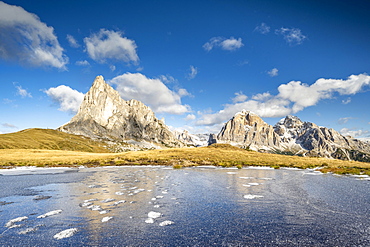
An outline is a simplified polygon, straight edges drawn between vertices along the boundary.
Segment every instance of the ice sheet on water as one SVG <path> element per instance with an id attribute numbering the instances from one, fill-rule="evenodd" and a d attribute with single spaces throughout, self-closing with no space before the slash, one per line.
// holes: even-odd
<path id="1" fill-rule="evenodd" d="M 262 198 L 265 196 L 260 195 L 256 195 L 248 194 L 243 196 L 245 197 L 243 198 L 248 199 Z"/>
<path id="2" fill-rule="evenodd" d="M 260 185 L 260 183 L 251 182 L 253 183 L 248 183 L 249 185 L 254 186 Z"/>
<path id="3" fill-rule="evenodd" d="M 106 222 L 114 218 L 109 216 L 108 216 L 103 218 L 102 218 L 101 222 Z"/>
<path id="4" fill-rule="evenodd" d="M 54 235 L 53 238 L 58 240 L 70 237 L 72 236 L 78 231 L 77 228 L 69 228 L 71 229 L 67 229 L 60 232 Z"/>
<path id="5" fill-rule="evenodd" d="M 28 219 L 28 217 L 26 216 L 21 216 L 23 217 L 18 217 L 14 219 L 8 221 L 5 225 L 5 227 L 10 228 L 17 227 L 17 225 L 15 223 L 21 222 Z"/>
<path id="6" fill-rule="evenodd" d="M 227 172 L 227 174 L 232 175 L 237 174 L 237 172 Z"/>
<path id="7" fill-rule="evenodd" d="M 98 201 L 98 199 L 96 198 L 92 198 L 94 199 L 90 199 L 84 200 L 85 203 L 94 201 Z"/>
<path id="8" fill-rule="evenodd" d="M 55 215 L 59 214 L 63 211 L 61 210 L 53 210 L 55 211 L 51 211 L 37 217 L 38 218 L 44 218 Z"/>
<path id="9" fill-rule="evenodd" d="M 32 232 L 36 232 L 38 229 L 38 227 L 30 227 L 32 228 L 27 228 L 24 230 L 18 232 L 18 234 L 22 235 L 27 234 Z"/>
<path id="10" fill-rule="evenodd" d="M 159 222 L 159 226 L 165 226 L 169 225 L 174 224 L 174 222 L 169 220 L 165 220 L 167 221 L 164 221 L 160 223 Z"/>
<path id="11" fill-rule="evenodd" d="M 238 178 L 245 179 L 254 179 L 254 177 L 240 177 Z"/>
<path id="12" fill-rule="evenodd" d="M 93 211 L 100 211 L 103 209 L 98 205 L 90 205 L 92 206 L 88 206 L 87 208 Z"/>
<path id="13" fill-rule="evenodd" d="M 120 192 L 115 192 L 116 195 L 124 195 L 124 192 L 122 192 L 118 191 Z"/>
<path id="14" fill-rule="evenodd" d="M 125 200 L 121 200 L 119 201 L 115 202 L 110 206 L 114 206 L 127 202 Z"/>
<path id="15" fill-rule="evenodd" d="M 105 214 L 109 212 L 107 210 L 103 210 L 98 213 L 103 214 Z"/>

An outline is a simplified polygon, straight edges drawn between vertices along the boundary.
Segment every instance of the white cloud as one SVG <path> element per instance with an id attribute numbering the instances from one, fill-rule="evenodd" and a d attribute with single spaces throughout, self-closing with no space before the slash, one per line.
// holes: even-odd
<path id="1" fill-rule="evenodd" d="M 358 75 L 351 75 L 346 80 L 336 79 L 318 79 L 314 84 L 310 85 L 305 84 L 299 81 L 292 81 L 286 84 L 283 84 L 278 87 L 279 94 L 275 95 L 272 95 L 267 92 L 266 93 L 254 95 L 251 100 L 247 100 L 243 102 L 239 102 L 232 104 L 226 104 L 224 108 L 218 112 L 214 113 L 203 114 L 200 120 L 196 121 L 198 125 L 210 125 L 219 124 L 228 120 L 236 113 L 244 109 L 252 111 L 259 115 L 261 117 L 280 117 L 299 112 L 305 108 L 311 106 L 316 105 L 320 100 L 325 99 L 332 98 L 334 93 L 338 93 L 341 95 L 352 95 L 361 92 L 362 88 L 370 84 L 370 76 L 366 74 L 360 74 Z"/>
<path id="2" fill-rule="evenodd" d="M 75 113 L 77 112 L 84 97 L 84 94 L 67 86 L 63 85 L 54 88 L 53 87 L 48 89 L 49 90 L 45 90 L 45 92 L 54 102 L 59 104 L 60 106 L 61 107 L 57 110 L 68 112 Z"/>
<path id="3" fill-rule="evenodd" d="M 235 95 L 234 99 L 233 97 L 232 99 L 233 103 L 244 102 L 248 97 L 241 92 L 236 92 Z"/>
<path id="4" fill-rule="evenodd" d="M 190 80 L 195 78 L 198 73 L 198 68 L 195 67 L 191 65 L 190 67 L 190 71 L 188 75 L 187 76 L 188 79 Z"/>
<path id="5" fill-rule="evenodd" d="M 172 76 L 170 75 L 160 75 L 158 78 L 158 79 L 167 84 L 168 83 L 173 83 L 178 81 Z"/>
<path id="6" fill-rule="evenodd" d="M 267 72 L 269 76 L 274 77 L 276 77 L 278 74 L 278 69 L 276 68 L 275 68 L 271 69 L 271 70 Z"/>
<path id="7" fill-rule="evenodd" d="M 221 37 L 212 37 L 208 42 L 203 45 L 203 48 L 207 51 L 209 51 L 216 47 L 220 47 L 221 49 L 226 50 L 232 51 L 236 50 L 240 48 L 244 45 L 241 38 L 236 39 L 232 37 L 231 37 L 228 39 Z"/>
<path id="8" fill-rule="evenodd" d="M 89 56 L 94 60 L 100 63 L 105 63 L 110 60 L 122 61 L 128 63 L 132 62 L 136 64 L 139 60 L 136 50 L 137 46 L 134 41 L 122 36 L 124 34 L 119 31 L 112 31 L 104 29 L 100 29 L 99 33 L 95 33 L 88 37 L 84 38 L 84 42 L 86 46 L 86 50 Z"/>
<path id="9" fill-rule="evenodd" d="M 195 120 L 196 118 L 197 117 L 193 114 L 188 114 L 184 119 L 184 120 L 189 121 Z"/>
<path id="10" fill-rule="evenodd" d="M 63 49 L 60 45 L 54 32 L 53 27 L 49 27 L 45 23 L 41 22 L 38 16 L 28 12 L 19 6 L 9 5 L 3 2 L 0 2 L 0 58 L 7 60 L 13 60 L 25 65 L 38 66 L 49 66 L 65 70 L 68 59 L 63 53 Z"/>
<path id="11" fill-rule="evenodd" d="M 339 124 L 345 124 L 350 120 L 354 118 L 351 117 L 343 117 L 345 118 L 340 118 L 338 121 Z"/>
<path id="12" fill-rule="evenodd" d="M 257 27 L 253 30 L 259 32 L 262 34 L 266 34 L 270 32 L 270 26 L 269 26 L 264 23 L 259 24 L 261 25 L 255 26 Z"/>
<path id="13" fill-rule="evenodd" d="M 23 87 L 21 86 L 16 86 L 17 90 L 17 95 L 19 95 L 23 98 L 28 97 L 32 98 L 31 92 L 30 94 L 26 89 L 21 88 Z"/>
<path id="14" fill-rule="evenodd" d="M 116 66 L 112 65 L 109 66 L 109 67 L 112 72 L 116 70 Z"/>
<path id="15" fill-rule="evenodd" d="M 14 129 L 18 129 L 18 127 L 12 124 L 8 123 L 2 123 L 1 126 L 5 128 Z"/>
<path id="16" fill-rule="evenodd" d="M 74 48 L 76 48 L 80 47 L 80 46 L 77 41 L 72 35 L 68 34 L 67 35 L 66 37 L 68 41 L 70 46 Z"/>
<path id="17" fill-rule="evenodd" d="M 90 63 L 86 60 L 82 60 L 84 61 L 76 61 L 76 63 L 75 64 L 79 66 L 90 66 Z"/>
<path id="18" fill-rule="evenodd" d="M 349 104 L 351 101 L 351 97 L 346 98 L 348 99 L 342 100 L 342 104 Z"/>
<path id="19" fill-rule="evenodd" d="M 340 131 L 341 134 L 345 136 L 349 136 L 357 138 L 358 137 L 363 136 L 369 133 L 369 131 L 365 130 L 358 129 L 354 129 L 342 128 Z"/>
<path id="20" fill-rule="evenodd" d="M 301 30 L 297 28 L 287 28 L 281 27 L 283 28 L 277 29 L 276 28 L 275 33 L 279 35 L 283 35 L 284 38 L 289 45 L 298 45 L 302 43 L 307 37 L 306 36 L 302 34 Z"/>
<path id="21" fill-rule="evenodd" d="M 159 79 L 151 79 L 140 73 L 126 73 L 116 77 L 109 81 L 110 84 L 116 85 L 118 91 L 123 99 L 127 100 L 134 99 L 141 101 L 145 104 L 150 106 L 154 112 L 159 113 L 182 114 L 190 111 L 190 106 L 181 104 L 181 97 L 188 94 L 185 89 L 180 89 L 178 92 L 172 91 Z"/>

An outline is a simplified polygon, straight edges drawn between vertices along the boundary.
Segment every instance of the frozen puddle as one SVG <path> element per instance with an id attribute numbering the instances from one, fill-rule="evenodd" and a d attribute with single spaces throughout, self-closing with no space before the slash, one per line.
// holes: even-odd
<path id="1" fill-rule="evenodd" d="M 77 228 L 69 228 L 71 229 L 67 229 L 58 233 L 53 236 L 53 238 L 58 240 L 71 237 L 72 236 L 77 232 Z"/>

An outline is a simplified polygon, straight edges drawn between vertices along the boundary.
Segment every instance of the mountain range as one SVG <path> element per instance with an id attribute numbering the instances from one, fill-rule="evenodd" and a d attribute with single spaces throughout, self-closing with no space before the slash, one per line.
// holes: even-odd
<path id="1" fill-rule="evenodd" d="M 77 114 L 66 124 L 57 129 L 62 132 L 89 137 L 95 140 L 104 141 L 112 151 L 121 151 L 169 147 L 204 146 L 216 143 L 226 143 L 238 147 L 257 151 L 305 156 L 322 157 L 349 160 L 370 161 L 370 145 L 366 142 L 361 141 L 348 136 L 344 136 L 333 129 L 318 126 L 314 123 L 301 121 L 298 117 L 289 115 L 282 119 L 274 126 L 269 125 L 257 115 L 249 111 L 244 110 L 235 114 L 230 120 L 226 122 L 218 134 L 193 135 L 186 131 L 182 132 L 172 131 L 166 126 L 163 120 L 158 120 L 152 110 L 141 102 L 133 99 L 128 101 L 123 100 L 117 91 L 105 82 L 103 76 L 97 76 L 91 88 L 86 94 Z"/>

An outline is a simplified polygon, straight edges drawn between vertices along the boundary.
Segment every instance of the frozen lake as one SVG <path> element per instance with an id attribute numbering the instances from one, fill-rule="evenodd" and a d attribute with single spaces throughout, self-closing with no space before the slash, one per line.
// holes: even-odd
<path id="1" fill-rule="evenodd" d="M 203 167 L 175 170 L 164 167 L 103 167 L 105 168 L 59 169 L 31 169 L 4 171 L 0 170 L 0 246 L 370 246 L 370 181 L 366 178 L 330 175 L 308 170 L 277 170 L 265 168 L 226 169 L 210 167 Z"/>

